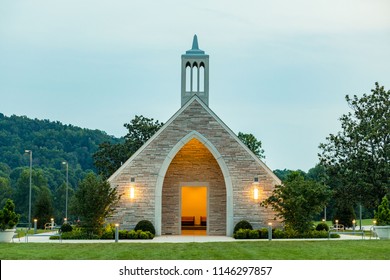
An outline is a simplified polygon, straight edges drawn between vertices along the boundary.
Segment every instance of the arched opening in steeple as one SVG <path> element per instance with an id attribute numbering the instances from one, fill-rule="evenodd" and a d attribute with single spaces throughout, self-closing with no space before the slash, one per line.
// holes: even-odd
<path id="1" fill-rule="evenodd" d="M 198 65 L 195 61 L 193 64 L 192 71 L 192 92 L 198 92 L 199 78 L 199 70 Z"/>
<path id="2" fill-rule="evenodd" d="M 187 62 L 185 70 L 186 74 L 184 75 L 186 75 L 185 80 L 186 78 L 185 82 L 186 88 L 185 87 L 186 92 L 190 92 L 191 90 L 191 78 L 192 80 L 191 71 L 191 66 L 189 62 Z"/>
<path id="3" fill-rule="evenodd" d="M 199 92 L 204 92 L 204 88 L 205 84 L 204 86 L 205 78 L 205 66 L 203 62 L 200 63 L 199 72 Z"/>

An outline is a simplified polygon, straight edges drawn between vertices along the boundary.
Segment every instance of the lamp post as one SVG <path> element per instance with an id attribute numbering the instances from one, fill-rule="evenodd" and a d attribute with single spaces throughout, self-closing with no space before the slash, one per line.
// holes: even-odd
<path id="1" fill-rule="evenodd" d="M 66 165 L 66 194 L 65 211 L 65 217 L 66 221 L 68 218 L 68 214 L 67 216 L 68 212 L 68 162 L 65 161 L 61 163 Z"/>
<path id="2" fill-rule="evenodd" d="M 31 227 L 31 205 L 32 187 L 32 150 L 25 150 L 25 153 L 29 153 L 30 159 L 30 168 L 29 185 L 29 207 L 28 220 L 29 230 Z"/>

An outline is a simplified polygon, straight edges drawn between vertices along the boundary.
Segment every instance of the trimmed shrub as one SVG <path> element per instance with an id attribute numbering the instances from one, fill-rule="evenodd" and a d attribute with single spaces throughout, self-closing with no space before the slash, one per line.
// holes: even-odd
<path id="1" fill-rule="evenodd" d="M 87 239 L 85 240 L 92 239 L 99 239 L 99 236 L 89 233 L 84 230 L 80 228 L 75 228 L 70 232 L 65 232 L 61 234 L 61 238 L 64 239 L 72 239 L 76 240 Z M 59 236 L 51 236 L 50 239 L 59 239 Z"/>
<path id="2" fill-rule="evenodd" d="M 137 239 L 138 237 L 138 235 L 136 231 L 134 230 L 130 230 L 129 232 L 128 230 L 127 236 L 126 234 L 127 239 Z"/>
<path id="3" fill-rule="evenodd" d="M 140 220 L 142 221 L 138 222 L 134 229 L 136 231 L 140 230 L 144 231 L 148 231 L 155 235 L 155 229 L 153 225 L 150 221 L 146 220 Z"/>
<path id="4" fill-rule="evenodd" d="M 319 223 L 316 227 L 316 231 L 329 231 L 329 226 L 324 222 Z"/>
<path id="5" fill-rule="evenodd" d="M 272 233 L 273 238 L 277 239 L 281 239 L 286 238 L 286 234 L 285 231 L 278 229 L 274 229 L 273 228 Z"/>
<path id="6" fill-rule="evenodd" d="M 115 235 L 115 226 L 111 224 L 108 224 L 103 231 L 102 236 L 101 234 L 101 239 L 114 239 Z"/>
<path id="7" fill-rule="evenodd" d="M 66 223 L 65 223 L 61 226 L 60 231 L 60 232 L 64 233 L 65 232 L 70 232 L 74 229 L 73 228 L 70 224 Z"/>
<path id="8" fill-rule="evenodd" d="M 120 230 L 118 231 L 119 239 L 126 239 L 127 237 L 127 232 L 129 231 L 125 230 Z"/>
<path id="9" fill-rule="evenodd" d="M 233 237 L 236 239 L 247 239 L 248 237 L 248 232 L 251 230 L 249 229 L 239 229 L 234 233 Z"/>
<path id="10" fill-rule="evenodd" d="M 257 230 L 249 230 L 248 234 L 248 238 L 251 239 L 259 239 L 260 237 L 259 231 Z"/>
<path id="11" fill-rule="evenodd" d="M 241 220 L 243 221 L 238 222 L 234 228 L 233 234 L 234 232 L 235 234 L 238 230 L 243 229 L 248 229 L 252 230 L 253 228 L 251 224 L 247 221 L 245 220 Z"/>
<path id="12" fill-rule="evenodd" d="M 148 239 L 153 239 L 154 238 L 154 234 L 150 233 L 152 232 L 147 231 L 146 232 L 148 235 Z"/>
<path id="13" fill-rule="evenodd" d="M 149 235 L 147 230 L 146 232 L 144 231 L 140 231 L 138 234 L 138 238 L 141 239 L 149 239 Z"/>
<path id="14" fill-rule="evenodd" d="M 267 228 L 263 228 L 258 230 L 259 232 L 259 238 L 262 239 L 268 239 L 268 230 Z"/>

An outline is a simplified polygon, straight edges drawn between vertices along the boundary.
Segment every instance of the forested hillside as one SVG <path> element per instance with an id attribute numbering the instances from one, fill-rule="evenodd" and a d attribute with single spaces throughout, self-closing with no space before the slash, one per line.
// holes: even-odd
<path id="1" fill-rule="evenodd" d="M 88 171 L 95 171 L 92 157 L 101 143 L 108 142 L 113 144 L 123 142 L 123 140 L 107 135 L 104 131 L 86 129 L 47 120 L 31 119 L 25 116 L 6 116 L 0 113 L 0 206 L 2 207 L 5 198 L 12 197 L 17 207 L 17 211 L 22 214 L 22 220 L 24 220 L 28 211 L 29 173 L 30 157 L 26 150 L 32 150 L 32 192 L 33 206 L 37 200 L 43 200 L 43 204 L 52 208 L 52 213 L 57 217 L 64 217 L 66 181 L 66 165 L 62 162 L 68 162 L 69 193 L 70 197 L 79 180 L 83 178 Z"/>
<path id="2" fill-rule="evenodd" d="M 108 135 L 104 131 L 86 129 L 47 120 L 30 119 L 25 116 L 17 116 L 13 115 L 8 117 L 0 113 L 0 162 L 5 163 L 12 169 L 29 164 L 29 158 L 24 154 L 25 150 L 33 150 L 33 164 L 36 166 L 57 168 L 62 161 L 68 161 L 69 165 L 76 166 L 80 165 L 81 170 L 94 169 L 93 163 L 92 154 L 96 152 L 100 143 L 107 141 L 111 143 L 116 143 L 121 140 Z"/>

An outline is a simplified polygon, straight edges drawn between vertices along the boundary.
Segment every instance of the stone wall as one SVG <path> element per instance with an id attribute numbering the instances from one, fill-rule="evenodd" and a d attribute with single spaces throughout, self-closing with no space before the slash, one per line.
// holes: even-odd
<path id="1" fill-rule="evenodd" d="M 177 233 L 180 211 L 176 204 L 171 205 L 172 213 L 167 213 L 167 201 L 175 201 L 178 193 L 167 188 L 179 188 L 179 182 L 193 181 L 210 182 L 210 209 L 216 205 L 215 201 L 221 200 L 223 206 L 230 205 L 221 196 L 221 176 L 218 162 L 209 158 L 207 168 L 193 161 L 182 164 L 182 168 L 202 168 L 203 172 L 183 173 L 179 176 L 180 168 L 176 167 L 173 159 L 164 178 L 164 183 L 161 194 L 155 193 L 159 174 L 164 161 L 169 153 L 178 142 L 191 132 L 197 131 L 217 149 L 228 169 L 229 177 L 224 179 L 231 181 L 232 189 L 233 227 L 238 221 L 245 219 L 249 221 L 257 228 L 266 226 L 268 222 L 273 221 L 274 213 L 270 210 L 259 206 L 259 202 L 271 193 L 275 185 L 281 182 L 263 165 L 258 163 L 242 144 L 240 144 L 219 119 L 207 110 L 197 99 L 193 99 L 190 103 L 183 107 L 175 117 L 168 122 L 166 126 L 154 136 L 152 141 L 145 147 L 143 147 L 131 161 L 126 162 L 119 172 L 110 178 L 110 182 L 113 187 L 117 187 L 119 192 L 125 194 L 118 205 L 116 214 L 107 221 L 119 222 L 122 228 L 133 228 L 140 219 L 147 219 L 153 222 L 159 218 L 154 215 L 161 215 L 161 227 L 166 232 Z M 216 209 L 215 212 L 220 213 L 220 217 L 210 215 L 210 223 L 209 234 L 224 234 L 230 231 L 222 230 L 219 221 L 226 220 L 226 211 Z M 254 186 L 253 177 L 259 177 L 260 199 L 255 202 L 253 195 Z M 136 192 L 133 201 L 129 197 L 130 177 L 135 177 Z M 162 213 L 155 213 L 157 200 L 160 194 L 163 206 Z M 213 187 L 213 176 L 220 179 L 215 181 L 217 187 Z M 203 149 L 202 153 L 205 158 L 207 153 Z M 182 155 L 177 154 L 178 158 L 184 155 L 184 149 Z M 215 190 L 219 191 L 215 194 L 211 194 Z M 178 178 L 183 175 L 183 179 Z"/>

